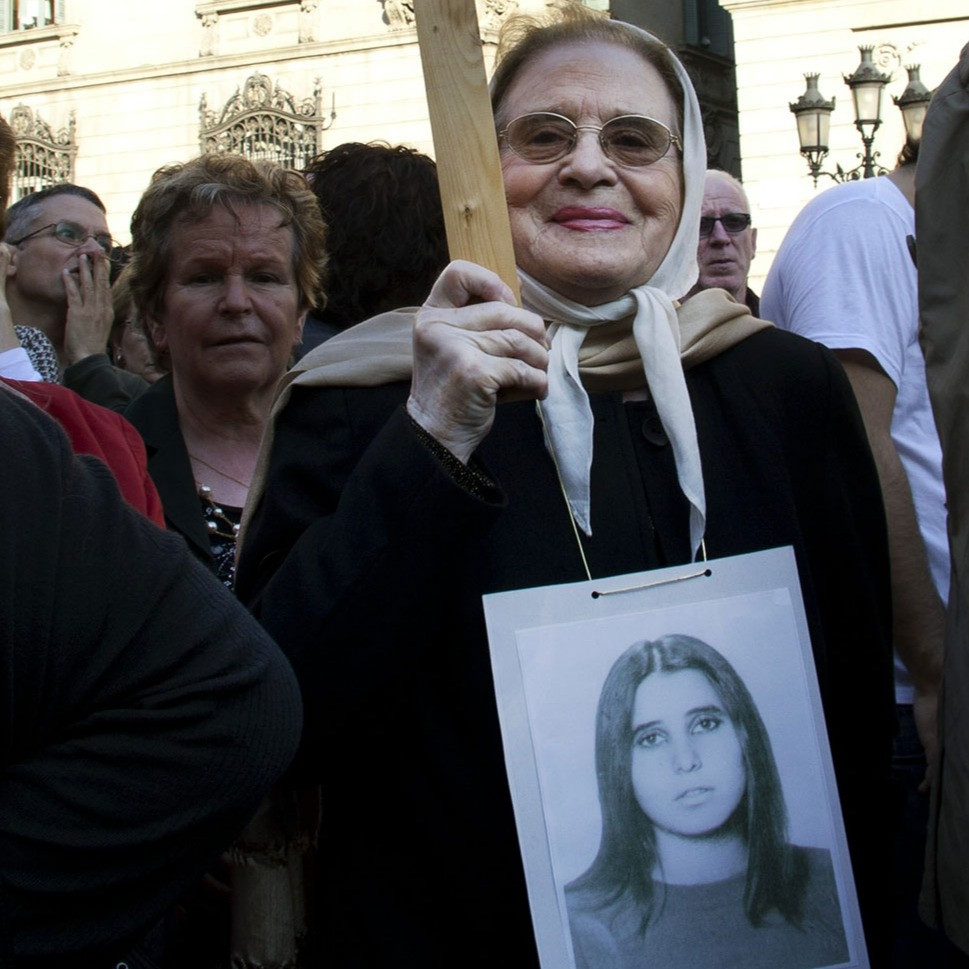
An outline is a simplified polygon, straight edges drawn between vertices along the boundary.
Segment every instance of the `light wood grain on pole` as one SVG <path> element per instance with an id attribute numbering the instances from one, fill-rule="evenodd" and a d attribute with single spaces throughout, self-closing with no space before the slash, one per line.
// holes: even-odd
<path id="1" fill-rule="evenodd" d="M 450 258 L 468 259 L 496 271 L 519 297 L 519 289 L 493 119 L 474 0 L 415 0 L 414 8 L 442 198 Z"/>

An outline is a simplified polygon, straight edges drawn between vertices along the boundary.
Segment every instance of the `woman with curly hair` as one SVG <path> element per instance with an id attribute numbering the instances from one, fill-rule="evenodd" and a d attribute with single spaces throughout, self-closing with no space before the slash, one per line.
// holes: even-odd
<path id="1" fill-rule="evenodd" d="M 300 340 L 306 311 L 319 300 L 322 274 L 325 267 L 324 224 L 315 199 L 302 175 L 268 162 L 253 162 L 239 156 L 211 154 L 157 171 L 132 218 L 132 255 L 127 277 L 133 305 L 156 350 L 170 359 L 171 374 L 161 378 L 129 406 L 124 414 L 142 434 L 148 451 L 149 470 L 162 498 L 168 527 L 184 535 L 194 553 L 230 586 L 234 572 L 236 535 L 275 388 Z"/>

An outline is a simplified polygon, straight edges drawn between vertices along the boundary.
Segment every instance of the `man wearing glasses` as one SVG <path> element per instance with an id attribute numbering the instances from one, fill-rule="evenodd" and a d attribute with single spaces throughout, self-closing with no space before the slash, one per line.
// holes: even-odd
<path id="1" fill-rule="evenodd" d="M 107 227 L 105 206 L 92 190 L 64 182 L 27 196 L 8 208 L 5 241 L 10 250 L 6 282 L 6 296 L 14 324 L 40 329 L 55 347 L 63 383 L 94 402 L 118 408 L 144 388 L 141 379 L 115 369 L 107 356 L 106 347 L 113 316 L 109 277 L 110 260 L 116 247 Z"/>
<path id="2" fill-rule="evenodd" d="M 759 316 L 759 297 L 746 285 L 750 264 L 756 252 L 757 229 L 751 226 L 750 206 L 741 183 L 726 171 L 712 169 L 707 172 L 702 206 L 697 257 L 699 272 L 698 281 L 688 295 L 711 288 L 723 288 L 739 303 L 746 304 L 753 316 Z"/>

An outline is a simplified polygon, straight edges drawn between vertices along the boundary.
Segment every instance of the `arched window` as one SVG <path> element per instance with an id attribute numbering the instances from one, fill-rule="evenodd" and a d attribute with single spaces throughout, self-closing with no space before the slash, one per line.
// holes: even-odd
<path id="1" fill-rule="evenodd" d="M 12 110 L 8 120 L 16 138 L 16 163 L 13 181 L 12 201 L 59 182 L 73 181 L 77 150 L 74 112 L 70 113 L 67 127 L 56 132 L 27 106 L 21 103 Z"/>
<path id="2" fill-rule="evenodd" d="M 329 128 L 336 116 L 333 105 L 328 118 L 323 115 L 320 81 L 316 82 L 312 96 L 299 102 L 277 85 L 274 90 L 268 78 L 257 72 L 247 79 L 241 93 L 238 89 L 219 113 L 208 109 L 204 93 L 200 103 L 200 146 L 203 153 L 236 153 L 253 160 L 267 159 L 300 171 L 322 148 L 322 133 Z"/>

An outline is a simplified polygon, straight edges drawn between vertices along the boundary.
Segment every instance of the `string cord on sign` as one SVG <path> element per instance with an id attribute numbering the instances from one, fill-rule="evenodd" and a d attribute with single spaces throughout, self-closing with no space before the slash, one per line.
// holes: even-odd
<path id="1" fill-rule="evenodd" d="M 563 497 L 587 581 L 593 581 L 579 530 L 553 448 L 548 448 L 547 452 L 551 458 L 561 493 Z M 700 577 L 709 577 L 712 573 L 708 567 L 699 571 L 676 577 L 657 580 L 652 582 L 611 590 L 593 590 L 592 597 L 597 598 L 631 592 Z M 539 401 L 535 406 L 544 437 L 548 439 L 546 420 Z M 700 542 L 702 561 L 705 566 L 708 561 L 704 535 Z"/>

